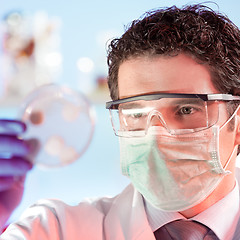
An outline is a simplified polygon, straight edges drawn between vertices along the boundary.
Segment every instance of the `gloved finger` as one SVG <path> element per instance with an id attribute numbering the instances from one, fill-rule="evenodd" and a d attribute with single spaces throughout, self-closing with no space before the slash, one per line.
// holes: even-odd
<path id="1" fill-rule="evenodd" d="M 9 195 L 12 190 L 16 190 L 21 192 L 23 192 L 25 177 L 26 177 L 25 175 L 23 176 L 14 177 L 12 176 L 0 177 L 0 202 L 5 198 L 11 206 L 10 200 L 11 201 L 15 201 L 18 199 L 13 200 L 11 196 L 11 199 L 8 198 L 10 197 Z M 9 191 L 7 192 L 9 193 L 5 192 L 3 195 L 3 191 Z M 22 188 L 22 191 L 21 190 Z M 16 198 L 16 195 L 15 196 Z"/>
<path id="2" fill-rule="evenodd" d="M 8 190 L 6 189 L 12 188 L 10 187 L 14 184 L 14 180 L 15 181 L 13 176 L 8 176 L 4 177 L 0 177 L 0 192 L 3 191 Z"/>
<path id="3" fill-rule="evenodd" d="M 0 177 L 4 177 L 8 176 L 11 177 L 18 176 L 22 176 L 26 174 L 32 167 L 33 165 L 29 161 L 25 159 L 20 157 L 15 156 L 9 159 L 4 159 L 0 158 Z"/>
<path id="4" fill-rule="evenodd" d="M 26 124 L 23 122 L 19 120 L 1 119 L 0 120 L 0 134 L 13 135 L 18 135 L 26 131 Z"/>
<path id="5" fill-rule="evenodd" d="M 27 159 L 34 159 L 35 157 L 38 153 L 40 149 L 41 145 L 38 139 L 34 138 L 29 139 L 25 140 L 26 145 L 27 144 L 29 151 L 29 152 L 26 156 Z"/>
<path id="6" fill-rule="evenodd" d="M 1 156 L 5 158 L 11 157 L 12 155 L 23 156 L 27 155 L 31 151 L 31 147 L 29 146 L 28 142 L 22 139 L 20 139 L 14 136 L 2 135 L 0 135 L 0 159 L 1 157 Z"/>

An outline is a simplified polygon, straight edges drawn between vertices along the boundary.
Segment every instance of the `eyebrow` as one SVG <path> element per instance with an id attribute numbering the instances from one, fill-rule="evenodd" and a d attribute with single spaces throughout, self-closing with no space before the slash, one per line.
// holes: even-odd
<path id="1" fill-rule="evenodd" d="M 198 98 L 195 99 L 191 98 L 186 99 L 182 98 L 180 99 L 176 99 L 172 101 L 171 100 L 171 105 L 172 103 L 175 104 L 195 104 L 200 106 L 204 106 L 205 104 L 206 103 L 202 100 Z"/>
<path id="2" fill-rule="evenodd" d="M 126 102 L 128 103 L 123 103 L 118 105 L 118 108 L 121 109 L 131 109 L 135 108 L 144 107 L 144 104 L 142 104 L 138 102 Z"/>
<path id="3" fill-rule="evenodd" d="M 142 103 L 146 103 L 152 101 L 160 102 L 163 99 L 171 99 L 173 100 L 169 102 L 172 104 L 195 104 L 201 106 L 205 105 L 203 100 L 202 100 L 198 98 L 185 98 L 187 99 L 181 98 L 176 98 L 178 99 L 172 98 L 160 98 L 162 99 L 154 100 L 142 100 Z M 128 102 L 117 105 L 120 106 L 119 109 L 130 109 L 142 107 L 145 107 L 145 104 L 141 104 L 140 102 L 136 101 L 132 102 Z"/>

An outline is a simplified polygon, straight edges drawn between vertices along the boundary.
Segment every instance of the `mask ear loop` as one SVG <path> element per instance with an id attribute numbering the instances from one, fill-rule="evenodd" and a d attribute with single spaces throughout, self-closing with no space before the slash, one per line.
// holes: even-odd
<path id="1" fill-rule="evenodd" d="M 238 106 L 234 112 L 231 116 L 220 128 L 220 130 L 224 128 L 233 118 L 236 114 L 240 107 L 240 105 L 238 105 Z"/>
<path id="2" fill-rule="evenodd" d="M 238 105 L 238 106 L 232 115 L 219 129 L 220 130 L 224 128 L 233 118 L 236 114 L 240 107 L 240 105 Z M 235 148 L 238 146 L 235 146 L 230 156 L 224 166 L 223 168 L 225 171 L 228 166 L 230 162 L 230 159 L 231 161 L 233 155 L 235 151 Z M 228 171 L 225 172 L 228 174 L 229 174 L 232 172 L 228 170 Z"/>
<path id="3" fill-rule="evenodd" d="M 232 172 L 228 170 L 225 169 L 228 167 L 228 166 L 230 162 L 230 160 L 231 160 L 233 155 L 235 151 L 235 148 L 238 146 L 235 146 L 230 156 L 227 161 L 223 167 L 223 168 L 226 173 L 227 174 L 231 174 Z"/>

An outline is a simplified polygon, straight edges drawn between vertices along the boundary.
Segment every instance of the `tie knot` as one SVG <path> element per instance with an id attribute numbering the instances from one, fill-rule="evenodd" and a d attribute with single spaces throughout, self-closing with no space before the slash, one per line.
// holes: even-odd
<path id="1" fill-rule="evenodd" d="M 183 220 L 176 220 L 165 225 L 154 232 L 154 234 L 157 240 L 209 240 L 218 240 L 217 236 L 206 226 L 200 223 L 195 221 Z"/>

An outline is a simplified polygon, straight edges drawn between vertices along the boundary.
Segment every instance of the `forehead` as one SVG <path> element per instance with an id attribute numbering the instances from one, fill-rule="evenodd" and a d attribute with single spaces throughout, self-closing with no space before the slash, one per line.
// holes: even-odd
<path id="1" fill-rule="evenodd" d="M 210 93 L 218 93 L 212 82 L 210 72 L 206 66 L 198 63 L 191 57 L 183 54 L 172 57 L 166 56 L 143 56 L 130 59 L 125 61 L 120 65 L 118 75 L 119 96 L 121 98 L 143 94 L 157 92 L 182 93 L 201 93 L 205 94 Z"/>

